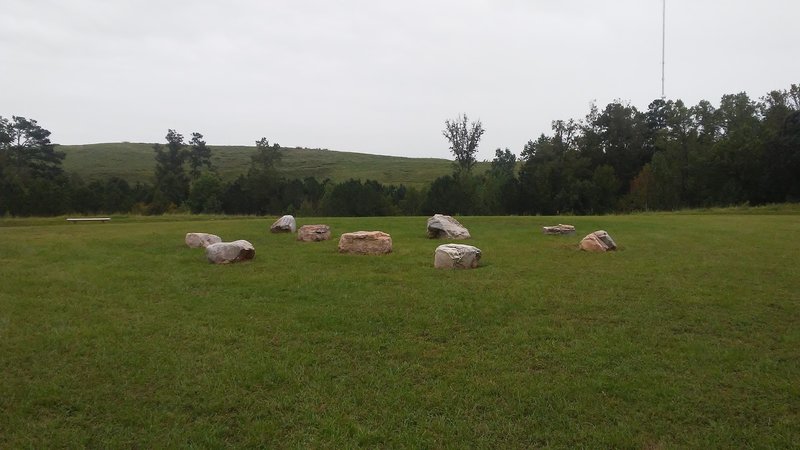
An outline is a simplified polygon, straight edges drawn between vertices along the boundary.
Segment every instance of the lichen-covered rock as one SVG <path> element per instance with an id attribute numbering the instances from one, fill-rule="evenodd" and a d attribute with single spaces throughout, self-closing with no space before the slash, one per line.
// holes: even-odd
<path id="1" fill-rule="evenodd" d="M 347 233 L 342 234 L 339 240 L 338 249 L 339 253 L 349 253 L 370 255 L 385 254 L 392 252 L 392 240 L 390 235 L 384 232 L 378 231 L 359 231 L 355 232 Z"/>
<path id="2" fill-rule="evenodd" d="M 574 226 L 570 225 L 563 224 L 559 224 L 556 226 L 546 226 L 542 227 L 544 234 L 553 235 L 563 235 L 574 234 L 576 231 Z"/>
<path id="3" fill-rule="evenodd" d="M 436 239 L 442 238 L 453 239 L 467 239 L 471 237 L 469 231 L 453 217 L 446 215 L 436 214 L 427 220 L 427 233 L 429 238 Z"/>
<path id="4" fill-rule="evenodd" d="M 302 241 L 311 242 L 329 240 L 331 237 L 330 226 L 321 224 L 319 225 L 303 225 L 298 231 L 297 240 Z"/>
<path id="5" fill-rule="evenodd" d="M 445 244 L 437 247 L 435 251 L 434 260 L 434 267 L 438 269 L 471 269 L 476 268 L 481 257 L 481 251 L 476 247 L 468 245 L 458 244 Z"/>
<path id="6" fill-rule="evenodd" d="M 598 230 L 584 237 L 580 244 L 580 249 L 585 251 L 594 252 L 603 252 L 616 250 L 617 246 L 615 242 L 607 232 L 603 230 Z"/>
<path id="7" fill-rule="evenodd" d="M 191 248 L 205 248 L 212 244 L 222 242 L 222 239 L 218 236 L 213 234 L 203 233 L 193 233 L 191 232 L 186 234 L 185 239 L 185 243 Z"/>
<path id="8" fill-rule="evenodd" d="M 209 262 L 216 264 L 224 264 L 238 262 L 253 259 L 255 255 L 255 250 L 252 244 L 244 239 L 231 242 L 222 242 L 209 245 L 206 249 L 206 256 Z"/>
<path id="9" fill-rule="evenodd" d="M 271 225 L 270 230 L 273 233 L 284 233 L 282 232 L 290 233 L 288 232 L 294 233 L 296 230 L 296 222 L 295 218 L 291 215 L 285 215 L 278 219 Z"/>

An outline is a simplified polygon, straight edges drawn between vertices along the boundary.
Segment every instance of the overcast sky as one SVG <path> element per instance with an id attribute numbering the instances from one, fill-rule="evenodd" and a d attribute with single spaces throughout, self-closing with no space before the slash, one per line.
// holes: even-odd
<path id="1" fill-rule="evenodd" d="M 601 107 L 617 98 L 643 109 L 661 94 L 661 0 L 427 0 L 423 1 L 331 0 L 140 0 L 2 0 L 0 11 L 0 116 L 18 115 L 35 119 L 52 132 L 53 142 L 68 144 L 129 141 L 161 143 L 169 127 L 187 136 L 198 130 L 211 145 L 249 145 L 262 136 L 286 146 L 318 147 L 367 153 L 449 158 L 448 145 L 441 132 L 445 120 L 463 113 L 482 122 L 486 130 L 478 159 L 492 159 L 496 147 L 510 147 L 517 155 L 528 140 L 549 132 L 551 120 L 584 117 L 594 99 Z M 753 99 L 800 82 L 800 0 L 667 0 L 666 96 L 693 105 L 703 98 L 717 105 L 721 95 L 746 91 Z"/>

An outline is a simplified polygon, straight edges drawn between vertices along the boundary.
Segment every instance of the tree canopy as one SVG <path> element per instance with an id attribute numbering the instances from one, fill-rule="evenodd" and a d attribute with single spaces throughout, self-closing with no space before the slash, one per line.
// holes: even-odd
<path id="1" fill-rule="evenodd" d="M 40 126 L 36 121 L 13 115 L 11 121 L 0 116 L 0 169 L 5 176 L 44 178 L 52 178 L 62 173 L 61 165 L 65 156 L 62 152 L 56 151 L 49 138 L 51 132 Z"/>
<path id="2" fill-rule="evenodd" d="M 474 121 L 468 124 L 468 118 L 466 114 L 462 114 L 454 120 L 447 119 L 445 122 L 445 128 L 442 132 L 450 144 L 450 149 L 454 156 L 457 170 L 461 172 L 470 172 L 477 161 L 476 156 L 477 150 L 481 137 L 485 131 L 480 120 Z"/>

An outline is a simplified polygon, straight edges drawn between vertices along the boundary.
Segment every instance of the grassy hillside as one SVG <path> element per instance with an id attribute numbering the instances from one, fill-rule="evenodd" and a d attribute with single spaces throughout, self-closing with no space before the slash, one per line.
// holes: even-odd
<path id="1" fill-rule="evenodd" d="M 301 178 L 313 176 L 321 180 L 327 178 L 336 181 L 342 181 L 352 178 L 365 180 L 373 179 L 385 184 L 402 184 L 419 187 L 429 183 L 438 177 L 452 172 L 452 161 L 430 158 L 407 158 L 315 149 L 285 148 L 280 166 L 283 173 L 289 178 Z M 58 146 L 59 150 L 66 153 L 64 167 L 67 172 L 74 172 L 89 180 L 117 176 L 132 182 L 152 182 L 154 163 L 152 144 L 140 143 L 107 143 L 109 144 L 71 145 Z M 213 162 L 223 179 L 230 180 L 246 172 L 255 147 L 237 146 L 213 146 Z M 477 170 L 484 170 L 489 165 L 485 163 L 479 165 Z"/>
<path id="2" fill-rule="evenodd" d="M 3 237 L 0 265 L 0 448 L 217 448 L 221 447 L 310 448 L 797 448 L 800 441 L 800 285 L 798 265 L 800 223 L 795 215 L 681 214 L 586 217 L 459 217 L 484 255 L 478 270 L 440 271 L 432 268 L 434 248 L 442 242 L 425 239 L 425 217 L 314 218 L 312 223 L 328 223 L 336 236 L 345 231 L 381 229 L 393 235 L 394 253 L 378 257 L 337 254 L 335 241 L 299 243 L 293 235 L 268 233 L 273 217 L 115 217 L 111 223 L 70 225 L 57 218 L 0 221 Z M 201 250 L 187 248 L 182 241 L 187 231 L 213 232 L 229 240 L 246 238 L 257 248 L 254 261 L 226 266 L 208 265 Z M 588 254 L 575 249 L 579 238 L 594 229 L 607 229 L 621 248 L 612 254 Z M 539 227 L 563 222 L 577 226 L 577 236 L 543 236 Z"/>

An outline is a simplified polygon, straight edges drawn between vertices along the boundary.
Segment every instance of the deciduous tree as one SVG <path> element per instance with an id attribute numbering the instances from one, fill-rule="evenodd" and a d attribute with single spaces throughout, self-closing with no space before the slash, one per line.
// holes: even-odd
<path id="1" fill-rule="evenodd" d="M 456 171 L 469 173 L 477 161 L 476 158 L 477 149 L 481 138 L 485 131 L 480 120 L 469 123 L 466 114 L 463 114 L 454 120 L 445 120 L 445 128 L 442 133 L 446 137 L 450 144 L 450 149 L 455 157 Z"/>
<path id="2" fill-rule="evenodd" d="M 63 152 L 56 151 L 49 138 L 51 132 L 41 127 L 35 120 L 13 115 L 11 121 L 0 116 L 0 171 L 5 177 L 40 178 L 51 179 L 63 173 L 61 165 L 65 156 Z"/>
<path id="3" fill-rule="evenodd" d="M 166 148 L 160 144 L 154 144 L 156 165 L 155 172 L 155 188 L 157 194 L 153 197 L 163 204 L 156 208 L 154 212 L 169 207 L 170 203 L 178 206 L 187 199 L 190 185 L 189 179 L 183 167 L 188 155 L 183 136 L 170 128 L 166 136 L 167 143 Z"/>
<path id="4" fill-rule="evenodd" d="M 270 145 L 268 140 L 263 137 L 256 141 L 256 152 L 252 155 L 250 168 L 247 176 L 245 189 L 249 194 L 257 213 L 282 213 L 283 206 L 281 198 L 281 188 L 282 181 L 276 167 L 282 156 L 280 146 L 276 143 Z"/>
<path id="5" fill-rule="evenodd" d="M 192 138 L 189 143 L 190 147 L 188 155 L 189 166 L 190 168 L 189 173 L 192 180 L 197 180 L 202 173 L 204 166 L 206 170 L 212 170 L 211 153 L 211 148 L 207 146 L 205 141 L 203 139 L 203 135 L 197 132 L 192 132 Z"/>

